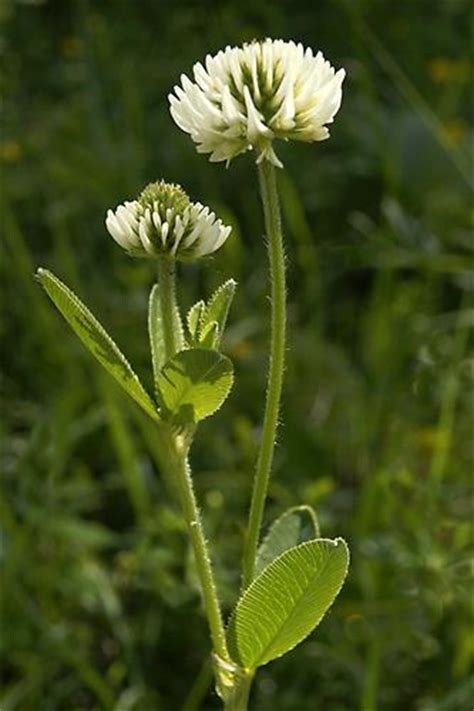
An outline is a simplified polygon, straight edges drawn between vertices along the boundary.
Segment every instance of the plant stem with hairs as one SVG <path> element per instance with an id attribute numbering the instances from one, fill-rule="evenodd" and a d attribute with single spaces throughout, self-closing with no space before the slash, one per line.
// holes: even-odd
<path id="1" fill-rule="evenodd" d="M 203 600 L 212 640 L 214 651 L 224 662 L 230 662 L 221 611 L 201 519 L 195 496 L 188 456 L 193 429 L 189 428 L 183 433 L 168 426 L 166 438 L 169 464 L 176 479 L 182 512 L 186 523 L 195 558 L 197 573 L 200 581 Z M 166 356 L 166 361 L 176 354 L 176 315 L 177 311 L 174 260 L 164 258 L 159 260 L 158 283 L 160 293 L 161 315 Z"/>
<path id="2" fill-rule="evenodd" d="M 286 292 L 285 261 L 278 192 L 274 165 L 263 160 L 258 166 L 260 190 L 264 213 L 271 282 L 271 345 L 265 409 L 261 443 L 258 457 L 244 550 L 243 565 L 243 587 L 245 588 L 251 583 L 254 576 L 256 556 L 274 451 L 278 422 L 280 401 L 283 381 L 286 334 Z"/>

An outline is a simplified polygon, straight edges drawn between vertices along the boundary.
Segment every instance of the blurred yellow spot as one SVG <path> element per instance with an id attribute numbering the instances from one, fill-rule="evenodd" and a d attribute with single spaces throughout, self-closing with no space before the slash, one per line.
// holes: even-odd
<path id="1" fill-rule="evenodd" d="M 303 498 L 306 502 L 314 505 L 321 499 L 331 493 L 334 488 L 334 480 L 328 476 L 320 477 L 310 484 L 304 487 L 303 492 Z"/>
<path id="2" fill-rule="evenodd" d="M 15 141 L 11 140 L 0 143 L 0 160 L 7 163 L 12 163 L 17 162 L 21 158 L 22 152 L 20 145 Z"/>
<path id="3" fill-rule="evenodd" d="M 67 59 L 74 59 L 78 57 L 82 52 L 82 48 L 83 48 L 81 40 L 76 37 L 72 36 L 66 36 L 61 39 L 59 47 L 60 53 Z"/>
<path id="4" fill-rule="evenodd" d="M 233 355 L 237 358 L 245 358 L 251 355 L 253 351 L 253 347 L 251 343 L 245 340 L 242 340 L 236 343 L 235 343 L 231 350 Z"/>
<path id="5" fill-rule="evenodd" d="M 462 120 L 458 119 L 454 119 L 444 124 L 444 130 L 445 136 L 448 142 L 452 145 L 458 145 L 465 135 L 466 133 L 466 125 Z"/>
<path id="6" fill-rule="evenodd" d="M 366 618 L 365 617 L 359 613 L 351 613 L 353 614 L 349 614 L 346 618 L 346 622 L 351 624 L 354 623 L 362 621 Z"/>
<path id="7" fill-rule="evenodd" d="M 415 432 L 415 437 L 420 444 L 428 449 L 432 449 L 443 444 L 447 443 L 450 434 L 435 427 L 432 428 L 428 427 L 419 429 Z"/>
<path id="8" fill-rule="evenodd" d="M 206 501 L 210 508 L 217 509 L 222 507 L 224 499 L 222 492 L 216 489 L 212 489 L 207 493 L 206 497 Z"/>
<path id="9" fill-rule="evenodd" d="M 449 81 L 460 82 L 464 82 L 468 80 L 470 73 L 470 64 L 467 60 L 457 59 L 455 60 L 441 57 L 430 60 L 428 67 L 428 72 L 432 80 L 436 83 L 445 83 Z"/>

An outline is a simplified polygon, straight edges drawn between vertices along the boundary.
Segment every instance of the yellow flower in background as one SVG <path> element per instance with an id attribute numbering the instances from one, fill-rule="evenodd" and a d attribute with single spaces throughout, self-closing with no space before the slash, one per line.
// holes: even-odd
<path id="1" fill-rule="evenodd" d="M 167 256 L 182 261 L 195 259 L 212 253 L 221 247 L 231 233 L 231 227 L 223 224 L 210 209 L 197 202 L 193 203 L 181 186 L 161 181 L 149 184 L 135 201 L 126 201 L 114 210 L 108 210 L 106 220 L 107 229 L 116 242 L 132 256 L 145 257 Z"/>
<path id="2" fill-rule="evenodd" d="M 312 50 L 292 41 L 266 39 L 234 48 L 229 47 L 213 56 L 207 55 L 204 65 L 197 63 L 193 67 L 194 83 L 184 74 L 181 78 L 181 86 L 177 85 L 169 96 L 171 115 L 181 129 L 190 134 L 200 153 L 209 153 L 211 162 L 228 161 L 241 153 L 255 148 L 259 161 L 266 159 L 279 167 L 283 167 L 273 148 L 273 139 L 294 140 L 309 142 L 325 140 L 330 136 L 327 124 L 331 124 L 340 107 L 342 98 L 342 85 L 345 75 L 344 69 L 336 71 L 320 52 L 314 55 Z"/>

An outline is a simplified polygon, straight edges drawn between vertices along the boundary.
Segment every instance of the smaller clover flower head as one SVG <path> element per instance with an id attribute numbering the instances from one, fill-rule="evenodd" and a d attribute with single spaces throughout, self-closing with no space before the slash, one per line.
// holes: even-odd
<path id="1" fill-rule="evenodd" d="M 116 242 L 132 256 L 145 257 L 155 257 L 164 256 L 181 261 L 192 260 L 213 253 L 225 242 L 232 228 L 224 225 L 209 208 L 199 203 L 192 203 L 182 187 L 162 180 L 148 185 L 136 200 L 125 202 L 114 210 L 108 210 L 106 220 L 106 228 Z"/>
<path id="2" fill-rule="evenodd" d="M 313 51 L 291 41 L 265 39 L 233 48 L 229 47 L 213 56 L 207 55 L 204 66 L 200 63 L 193 65 L 194 83 L 183 74 L 180 83 L 169 96 L 171 116 L 181 129 L 190 134 L 200 153 L 210 153 L 210 162 L 228 161 L 245 151 L 255 148 L 259 154 L 258 161 L 266 159 L 279 167 L 283 167 L 273 149 L 273 139 L 294 140 L 309 142 L 325 140 L 329 137 L 328 124 L 332 123 L 342 101 L 342 83 L 345 76 L 344 68 L 336 72 L 320 51 L 314 56 Z"/>

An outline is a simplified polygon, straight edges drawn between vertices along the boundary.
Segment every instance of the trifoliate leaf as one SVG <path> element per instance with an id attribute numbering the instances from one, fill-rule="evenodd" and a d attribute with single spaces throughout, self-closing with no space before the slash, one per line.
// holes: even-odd
<path id="1" fill-rule="evenodd" d="M 212 414 L 223 404 L 231 388 L 233 380 L 233 367 L 229 359 L 213 350 L 194 348 L 179 353 L 168 361 L 164 366 L 159 376 L 158 383 L 160 402 L 163 409 L 163 417 L 177 424 L 188 424 L 195 423 Z"/>
<path id="2" fill-rule="evenodd" d="M 37 274 L 38 279 L 48 295 L 83 343 L 101 364 L 116 380 L 127 393 L 155 420 L 159 420 L 157 408 L 137 377 L 126 358 L 103 327 L 74 293 L 52 273 L 44 269 L 38 269 Z"/>
<path id="3" fill-rule="evenodd" d="M 303 505 L 290 508 L 274 521 L 258 550 L 255 568 L 255 575 L 259 575 L 266 566 L 285 551 L 305 541 L 314 539 L 319 536 L 319 527 L 315 511 L 309 506 Z"/>
<path id="4" fill-rule="evenodd" d="M 347 574 L 349 555 L 346 543 L 339 538 L 335 540 L 319 539 L 305 542 L 287 551 L 273 561 L 250 585 L 239 600 L 230 621 L 228 632 L 229 651 L 233 659 L 244 668 L 252 669 L 265 664 L 289 651 L 310 634 L 320 621 L 340 590 Z"/>

